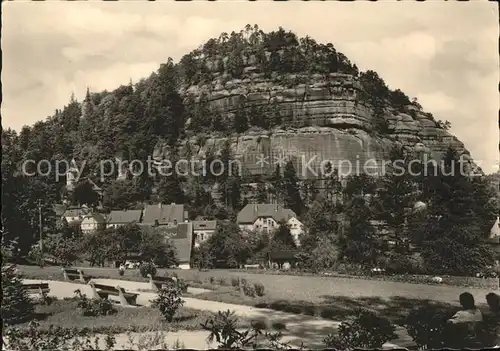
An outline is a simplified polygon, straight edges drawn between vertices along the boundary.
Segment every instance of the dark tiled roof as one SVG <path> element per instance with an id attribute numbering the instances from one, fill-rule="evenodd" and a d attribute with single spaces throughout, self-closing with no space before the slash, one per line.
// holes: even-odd
<path id="1" fill-rule="evenodd" d="M 142 211 L 142 210 L 118 210 L 114 211 L 111 211 L 111 212 L 108 217 L 108 223 L 111 224 L 125 224 L 135 222 L 139 223 L 141 221 Z"/>
<path id="2" fill-rule="evenodd" d="M 215 220 L 199 220 L 197 221 L 193 221 L 193 229 L 194 231 L 201 230 L 214 230 L 216 229 L 217 221 Z"/>
<path id="3" fill-rule="evenodd" d="M 154 225 L 156 220 L 157 220 L 160 225 L 170 223 L 176 220 L 178 224 L 184 222 L 184 204 L 175 204 L 167 205 L 163 204 L 160 209 L 159 205 L 147 205 L 144 211 L 143 220 L 143 224 Z"/>
<path id="4" fill-rule="evenodd" d="M 288 221 L 287 220 L 292 217 L 297 217 L 293 211 L 289 209 L 284 209 L 282 206 L 274 204 L 247 204 L 238 214 L 237 218 L 237 222 L 241 224 L 246 223 L 254 223 L 257 218 L 262 217 L 271 217 L 278 222 L 282 220 Z"/>
<path id="5" fill-rule="evenodd" d="M 157 227 L 165 236 L 166 238 L 170 239 L 176 248 L 178 257 L 180 263 L 188 263 L 190 262 L 192 246 L 193 246 L 193 227 L 191 221 L 186 223 L 181 223 L 174 227 Z"/>

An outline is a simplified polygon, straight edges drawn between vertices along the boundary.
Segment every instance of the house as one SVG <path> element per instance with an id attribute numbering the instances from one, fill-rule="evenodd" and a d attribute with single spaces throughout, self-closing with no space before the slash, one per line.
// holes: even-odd
<path id="1" fill-rule="evenodd" d="M 147 205 L 144 210 L 142 224 L 146 225 L 157 226 L 175 226 L 188 220 L 188 216 L 187 211 L 184 210 L 184 204 L 177 204 L 173 203 L 168 205 L 160 203 L 157 205 Z"/>
<path id="2" fill-rule="evenodd" d="M 212 236 L 216 229 L 217 221 L 213 220 L 198 220 L 192 222 L 193 226 L 193 231 L 195 238 L 195 247 L 197 247 L 203 242 L 207 240 Z"/>
<path id="3" fill-rule="evenodd" d="M 120 226 L 129 224 L 134 223 L 141 223 L 143 211 L 141 210 L 112 210 L 108 217 L 107 224 L 107 228 L 116 228 Z"/>
<path id="4" fill-rule="evenodd" d="M 495 222 L 492 227 L 490 231 L 490 239 L 497 240 L 500 238 L 500 221 L 499 217 L 497 217 Z"/>
<path id="5" fill-rule="evenodd" d="M 279 223 L 283 221 L 289 225 L 290 231 L 297 245 L 299 245 L 299 238 L 303 233 L 303 225 L 292 210 L 283 208 L 283 207 L 277 204 L 248 204 L 237 214 L 237 223 L 241 230 L 248 231 L 263 231 L 269 233 L 271 233 L 279 227 Z"/>
<path id="6" fill-rule="evenodd" d="M 67 207 L 61 217 L 69 224 L 75 223 L 77 222 L 81 222 L 85 216 L 91 212 L 90 209 L 85 206 L 80 207 L 76 207 L 72 206 L 74 207 Z"/>
<path id="7" fill-rule="evenodd" d="M 190 222 L 183 222 L 185 223 L 180 223 L 176 226 L 162 226 L 158 227 L 158 230 L 165 235 L 165 240 L 170 239 L 176 248 L 177 256 L 179 263 L 178 267 L 181 269 L 190 269 L 191 254 L 194 246 L 193 233 L 193 224 Z"/>
<path id="8" fill-rule="evenodd" d="M 92 232 L 96 230 L 103 229 L 106 227 L 106 220 L 105 218 L 102 214 L 95 212 L 86 215 L 83 219 L 80 226 L 83 233 L 88 233 Z"/>

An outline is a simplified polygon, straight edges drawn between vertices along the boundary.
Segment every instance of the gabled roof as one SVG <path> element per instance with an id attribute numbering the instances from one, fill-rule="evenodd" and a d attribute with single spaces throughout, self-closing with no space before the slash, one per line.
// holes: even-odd
<path id="1" fill-rule="evenodd" d="M 254 223 L 257 218 L 264 217 L 271 217 L 277 222 L 283 221 L 288 221 L 289 218 L 293 217 L 297 218 L 297 216 L 292 210 L 283 208 L 282 206 L 275 204 L 248 204 L 237 214 L 237 222 L 240 224 L 248 223 L 249 224 Z"/>
<path id="2" fill-rule="evenodd" d="M 166 239 L 170 239 L 174 245 L 176 249 L 179 263 L 189 263 L 190 261 L 193 244 L 193 227 L 191 221 L 186 223 L 181 223 L 175 227 L 157 227 L 158 230 L 165 235 Z"/>
<path id="3" fill-rule="evenodd" d="M 90 209 L 83 207 L 69 207 L 63 212 L 62 216 L 65 217 L 75 217 L 84 216 L 90 213 Z"/>
<path id="4" fill-rule="evenodd" d="M 157 219 L 159 225 L 163 224 L 172 223 L 175 219 L 179 223 L 184 222 L 184 204 L 174 204 L 166 205 L 164 203 L 161 207 L 158 205 L 147 205 L 144 211 L 143 220 L 143 224 L 154 225 Z"/>
<path id="5" fill-rule="evenodd" d="M 142 211 L 143 210 L 114 210 L 109 214 L 108 219 L 108 223 L 111 224 L 125 224 L 135 222 L 139 223 L 141 221 Z"/>
<path id="6" fill-rule="evenodd" d="M 64 204 L 56 204 L 52 206 L 54 207 L 53 208 L 54 212 L 57 217 L 61 217 L 65 212 L 67 210 L 68 206 Z"/>
<path id="7" fill-rule="evenodd" d="M 217 221 L 215 220 L 199 220 L 195 221 L 192 221 L 193 225 L 193 229 L 194 231 L 201 230 L 215 230 L 217 225 Z"/>
<path id="8" fill-rule="evenodd" d="M 97 223 L 102 224 L 106 223 L 106 221 L 105 217 L 101 214 L 97 212 L 87 214 L 84 218 L 84 220 L 88 218 L 93 218 Z"/>

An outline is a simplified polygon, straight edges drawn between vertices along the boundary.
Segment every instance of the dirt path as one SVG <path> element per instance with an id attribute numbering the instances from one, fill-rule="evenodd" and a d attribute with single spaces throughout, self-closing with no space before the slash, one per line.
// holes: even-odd
<path id="1" fill-rule="evenodd" d="M 340 322 L 303 315 L 294 314 L 268 309 L 257 308 L 248 306 L 231 304 L 213 301 L 201 300 L 195 298 L 183 297 L 185 301 L 184 307 L 214 312 L 231 310 L 238 316 L 253 320 L 265 321 L 268 326 L 278 323 L 283 324 L 287 327 L 283 332 L 283 341 L 288 342 L 295 346 L 300 346 L 302 341 L 309 348 L 324 348 L 323 338 L 337 328 Z M 150 287 L 148 283 L 105 279 L 94 279 L 96 283 L 122 287 L 127 290 L 138 292 L 137 304 L 143 306 L 149 306 L 151 300 L 156 297 L 156 293 L 142 292 Z M 168 345 L 172 345 L 177 339 L 187 348 L 194 349 L 207 349 L 206 340 L 208 333 L 204 331 L 186 332 L 169 332 L 165 339 Z M 79 289 L 88 296 L 92 295 L 91 286 L 70 282 L 48 281 L 51 290 L 49 295 L 61 299 L 74 296 L 74 290 Z M 397 330 L 401 337 L 394 342 L 401 346 L 408 346 L 408 337 L 403 330 Z M 129 339 L 125 334 L 120 334 L 116 336 L 119 341 L 118 349 L 127 346 L 123 343 Z M 391 348 L 397 345 L 390 343 L 386 343 L 385 347 Z M 41 281 L 40 280 L 23 280 L 28 283 Z"/>

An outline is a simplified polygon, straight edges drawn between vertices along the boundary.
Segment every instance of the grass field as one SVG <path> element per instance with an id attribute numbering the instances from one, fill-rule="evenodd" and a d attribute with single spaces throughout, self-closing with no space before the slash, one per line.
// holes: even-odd
<path id="1" fill-rule="evenodd" d="M 181 307 L 178 311 L 172 323 L 166 322 L 163 316 L 155 309 L 150 307 L 126 308 L 116 305 L 117 312 L 111 315 L 94 317 L 86 316 L 82 316 L 77 307 L 77 301 L 71 299 L 57 300 L 49 305 L 36 305 L 35 318 L 40 324 L 41 329 L 47 329 L 51 326 L 72 329 L 74 328 L 79 329 L 87 328 L 96 333 L 105 332 L 119 333 L 128 332 L 141 332 L 155 330 L 167 331 L 188 330 L 201 330 L 200 324 L 206 321 L 213 314 L 206 311 L 193 310 L 188 308 Z M 251 325 L 242 319 L 239 322 L 241 327 Z M 29 322 L 17 325 L 15 327 L 28 328 Z"/>
<path id="2" fill-rule="evenodd" d="M 464 288 L 452 286 L 441 286 L 384 281 L 329 277 L 253 274 L 249 272 L 243 272 L 227 270 L 213 270 L 202 272 L 195 270 L 168 270 L 160 269 L 158 275 L 175 272 L 189 282 L 199 282 L 195 286 L 202 282 L 202 287 L 212 287 L 214 291 L 197 295 L 196 298 L 280 310 L 287 312 L 322 316 L 326 318 L 341 320 L 348 314 L 358 307 L 367 307 L 380 312 L 396 322 L 410 310 L 426 304 L 437 304 L 444 308 L 453 309 L 458 306 L 458 296 L 465 291 L 471 292 L 474 296 L 478 305 L 485 304 L 485 296 L 489 291 L 484 289 Z M 217 281 L 222 278 L 226 280 L 226 284 L 230 285 L 232 278 L 240 277 L 245 279 L 251 284 L 259 282 L 265 286 L 265 296 L 256 298 L 242 297 L 231 286 L 209 285 L 210 277 Z M 26 278 L 62 280 L 63 276 L 60 267 L 48 267 L 42 268 L 30 266 L 18 266 L 19 270 Z M 119 277 L 117 269 L 109 268 L 85 268 L 83 272 L 97 278 L 104 278 L 147 281 L 139 275 L 138 270 L 126 270 L 124 277 Z"/>

